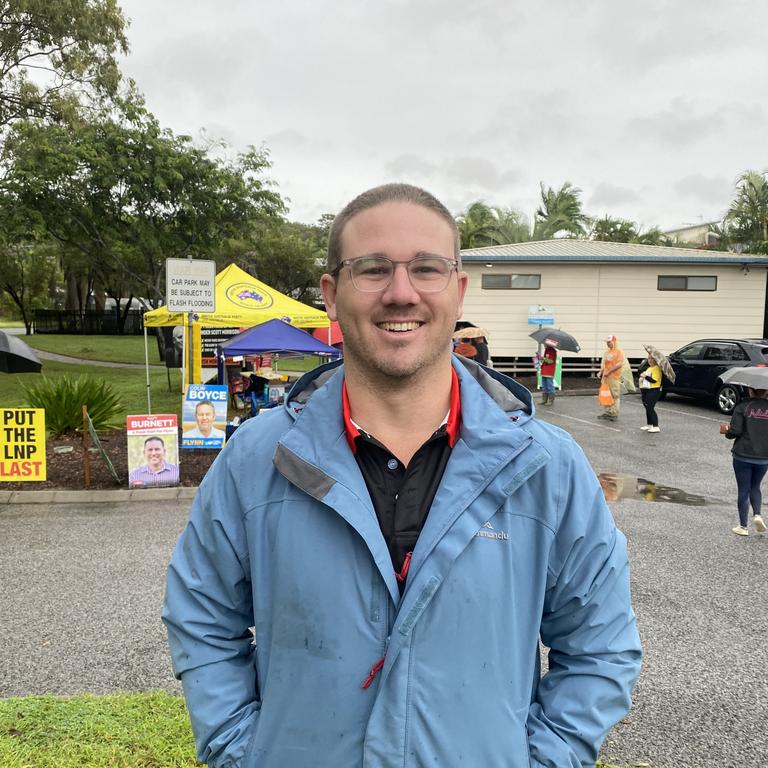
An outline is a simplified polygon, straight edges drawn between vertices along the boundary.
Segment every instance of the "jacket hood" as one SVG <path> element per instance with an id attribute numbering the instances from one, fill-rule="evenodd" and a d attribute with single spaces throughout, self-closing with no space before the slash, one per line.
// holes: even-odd
<path id="1" fill-rule="evenodd" d="M 510 377 L 461 356 L 452 355 L 452 364 L 461 382 L 468 377 L 474 380 L 499 407 L 505 414 L 514 414 L 515 420 L 526 420 L 534 415 L 535 409 L 531 392 Z M 336 376 L 343 376 L 343 360 L 338 360 L 318 367 L 303 375 L 291 388 L 286 398 L 284 407 L 293 418 L 297 417 L 314 393 Z"/>

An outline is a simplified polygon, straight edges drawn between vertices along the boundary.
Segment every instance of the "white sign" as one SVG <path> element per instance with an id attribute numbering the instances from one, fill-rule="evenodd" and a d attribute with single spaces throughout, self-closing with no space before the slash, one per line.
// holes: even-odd
<path id="1" fill-rule="evenodd" d="M 555 308 L 536 304 L 529 305 L 528 320 L 528 324 L 541 325 L 553 325 L 555 321 L 554 309 Z"/>
<path id="2" fill-rule="evenodd" d="M 184 312 L 207 313 L 215 312 L 215 278 L 216 266 L 214 260 L 183 259 L 167 258 L 166 263 L 166 304 L 169 312 Z"/>

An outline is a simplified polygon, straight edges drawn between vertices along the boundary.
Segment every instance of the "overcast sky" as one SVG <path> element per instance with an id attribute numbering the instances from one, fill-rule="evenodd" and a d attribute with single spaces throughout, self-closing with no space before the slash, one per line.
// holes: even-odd
<path id="1" fill-rule="evenodd" d="M 745 169 L 768 170 L 768 4 L 763 0 L 643 0 L 512 2 L 500 0 L 285 0 L 119 0 L 129 22 L 130 51 L 122 70 L 135 80 L 161 123 L 179 133 L 225 138 L 235 149 L 266 145 L 274 162 L 271 175 L 290 202 L 290 219 L 311 222 L 324 212 L 335 212 L 358 192 L 384 181 L 403 180 L 427 187 L 456 213 L 476 199 L 534 214 L 541 181 L 555 187 L 568 180 L 581 189 L 587 214 L 608 214 L 666 228 L 721 218 L 732 197 L 735 179 Z"/>

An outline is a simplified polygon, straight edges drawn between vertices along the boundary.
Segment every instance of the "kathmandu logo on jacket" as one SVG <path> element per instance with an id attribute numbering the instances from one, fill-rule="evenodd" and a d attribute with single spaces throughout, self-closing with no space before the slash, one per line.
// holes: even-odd
<path id="1" fill-rule="evenodd" d="M 505 532 L 501 531 L 496 531 L 488 520 L 475 535 L 477 537 L 501 540 L 507 540 L 511 537 Z"/>

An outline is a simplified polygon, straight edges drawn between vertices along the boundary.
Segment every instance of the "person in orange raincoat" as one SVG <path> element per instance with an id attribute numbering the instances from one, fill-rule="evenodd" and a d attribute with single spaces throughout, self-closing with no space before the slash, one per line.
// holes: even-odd
<path id="1" fill-rule="evenodd" d="M 606 337 L 606 350 L 603 357 L 600 371 L 598 375 L 601 381 L 601 386 L 607 383 L 614 401 L 610 406 L 604 406 L 604 412 L 597 417 L 612 421 L 616 421 L 618 417 L 620 408 L 621 382 L 621 373 L 625 357 L 623 351 L 619 348 L 616 335 L 610 335 Z"/>

